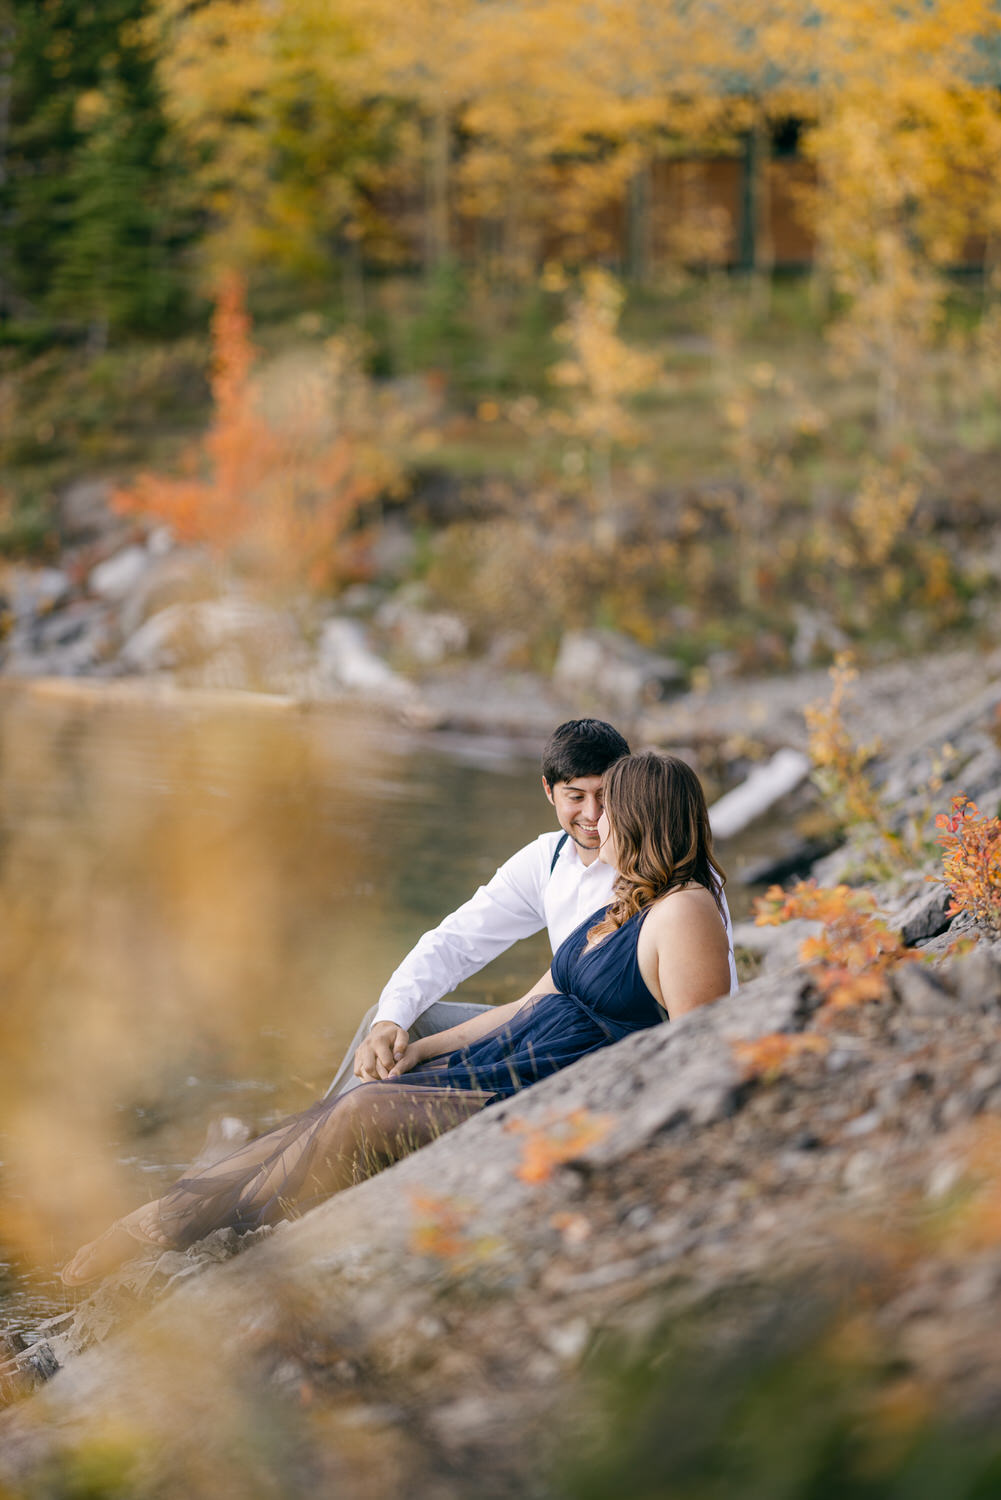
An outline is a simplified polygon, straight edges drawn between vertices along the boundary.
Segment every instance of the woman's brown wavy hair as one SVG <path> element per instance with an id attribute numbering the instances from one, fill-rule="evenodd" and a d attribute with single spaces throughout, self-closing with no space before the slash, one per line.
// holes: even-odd
<path id="1" fill-rule="evenodd" d="M 693 883 L 706 887 L 722 913 L 722 891 L 727 877 L 714 856 L 707 805 L 701 783 L 692 768 L 679 758 L 652 750 L 622 757 L 609 768 L 604 777 L 604 807 L 615 839 L 617 871 L 612 900 L 603 918 L 587 932 L 591 943 L 624 924 L 631 917 L 672 889 Z"/>

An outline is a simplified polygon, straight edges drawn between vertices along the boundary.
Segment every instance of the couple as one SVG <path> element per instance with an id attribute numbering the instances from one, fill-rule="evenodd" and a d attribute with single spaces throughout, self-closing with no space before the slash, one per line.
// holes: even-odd
<path id="1" fill-rule="evenodd" d="M 96 1280 L 145 1247 L 184 1249 L 224 1225 L 244 1231 L 294 1216 L 418 1148 L 490 1105 L 632 1032 L 684 1014 L 737 986 L 723 873 L 714 858 L 704 793 L 692 769 L 676 758 L 653 752 L 631 755 L 623 737 L 602 721 L 580 720 L 563 725 L 552 735 L 543 756 L 543 786 L 564 834 L 547 834 L 512 857 L 474 897 L 419 942 L 383 991 L 375 1021 L 354 1051 L 352 1078 L 345 1062 L 323 1100 L 179 1183 L 80 1249 L 60 1274 L 70 1287 Z M 433 1002 L 515 941 L 538 930 L 547 924 L 555 951 L 552 967 L 524 997 L 506 1005 L 475 1007 Z"/>

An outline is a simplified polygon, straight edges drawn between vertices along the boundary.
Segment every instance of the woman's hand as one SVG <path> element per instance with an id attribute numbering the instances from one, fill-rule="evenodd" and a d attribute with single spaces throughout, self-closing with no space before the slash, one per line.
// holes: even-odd
<path id="1" fill-rule="evenodd" d="M 521 999 L 499 1006 L 489 1007 L 476 1016 L 453 1027 L 410 1042 L 406 1049 L 384 1076 L 391 1079 L 400 1076 L 421 1062 L 444 1056 L 468 1046 L 514 1017 L 522 1007 L 535 997 L 556 991 L 548 970 L 540 981 Z"/>
<path id="2" fill-rule="evenodd" d="M 386 1076 L 389 1081 L 410 1071 L 421 1062 L 426 1061 L 429 1055 L 426 1049 L 427 1037 L 411 1041 L 402 1055 L 396 1059 L 392 1068 Z"/>

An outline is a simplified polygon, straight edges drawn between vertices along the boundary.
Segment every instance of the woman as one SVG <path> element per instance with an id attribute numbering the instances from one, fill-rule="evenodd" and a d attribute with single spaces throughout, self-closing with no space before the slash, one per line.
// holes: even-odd
<path id="1" fill-rule="evenodd" d="M 171 1188 L 162 1198 L 137 1210 L 77 1253 L 61 1273 L 66 1285 L 79 1285 L 102 1276 L 146 1245 L 184 1249 L 220 1226 L 247 1230 L 293 1216 L 409 1153 L 486 1107 L 611 1042 L 707 1003 L 730 989 L 728 943 L 720 896 L 726 878 L 713 855 L 707 808 L 700 783 L 690 767 L 672 756 L 650 752 L 621 758 L 606 772 L 599 857 L 618 870 L 611 904 L 584 921 L 557 950 L 551 970 L 524 997 L 443 1032 L 413 1041 L 387 1078 L 321 1102 Z"/>

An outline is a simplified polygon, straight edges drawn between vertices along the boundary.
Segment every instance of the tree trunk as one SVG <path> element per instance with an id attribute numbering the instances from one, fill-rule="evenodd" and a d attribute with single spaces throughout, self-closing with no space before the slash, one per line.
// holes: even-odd
<path id="1" fill-rule="evenodd" d="M 644 284 L 649 274 L 650 262 L 650 241 L 651 163 L 647 161 L 630 179 L 628 187 L 628 204 L 626 264 L 630 278 L 640 285 Z"/>
<path id="2" fill-rule="evenodd" d="M 427 150 L 427 198 L 425 232 L 425 269 L 431 274 L 447 261 L 449 254 L 449 214 L 448 193 L 450 169 L 450 123 L 446 111 L 439 106 L 429 123 Z"/>
<path id="3" fill-rule="evenodd" d="M 752 132 L 750 167 L 754 180 L 751 232 L 753 239 L 753 257 L 751 287 L 751 310 L 755 317 L 764 318 L 769 313 L 775 254 L 771 222 L 771 180 L 770 175 L 771 147 L 770 132 L 763 111 L 759 109 L 756 114 Z"/>

